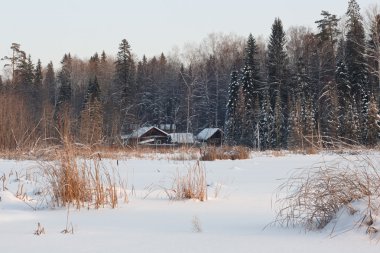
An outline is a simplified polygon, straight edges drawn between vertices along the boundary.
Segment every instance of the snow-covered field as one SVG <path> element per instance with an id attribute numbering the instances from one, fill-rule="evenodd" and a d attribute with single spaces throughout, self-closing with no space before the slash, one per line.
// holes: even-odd
<path id="1" fill-rule="evenodd" d="M 275 217 L 272 205 L 273 194 L 283 178 L 287 178 L 294 169 L 307 168 L 318 162 L 334 160 L 336 155 L 288 155 L 276 157 L 255 152 L 250 160 L 235 160 L 203 162 L 207 174 L 208 200 L 203 202 L 193 200 L 179 201 L 169 200 L 162 189 L 171 186 L 173 177 L 179 172 L 187 170 L 196 161 L 175 161 L 163 158 L 149 159 L 126 159 L 117 163 L 116 160 L 102 160 L 108 167 L 117 167 L 122 178 L 126 179 L 129 192 L 129 203 L 120 203 L 116 210 L 107 207 L 96 210 L 83 208 L 79 211 L 71 207 L 68 218 L 69 223 L 73 225 L 74 234 L 64 234 L 60 232 L 66 227 L 67 208 L 43 208 L 35 211 L 23 201 L 14 197 L 17 192 L 27 192 L 28 197 L 33 197 L 34 184 L 37 179 L 33 172 L 39 164 L 34 161 L 22 161 L 0 160 L 0 176 L 12 174 L 13 179 L 6 183 L 8 190 L 3 191 L 0 180 L 0 251 L 5 253 L 18 252 L 38 253 L 47 252 L 151 252 L 173 253 L 184 252 L 261 252 L 292 252 L 325 252 L 379 252 L 380 246 L 375 238 L 371 240 L 361 229 L 352 229 L 342 234 L 344 228 L 337 227 L 331 236 L 331 225 L 322 231 L 306 232 L 301 228 L 283 228 L 272 226 L 265 228 Z M 32 234 L 37 228 L 37 223 L 44 227 L 45 233 L 39 236 Z M 198 225 L 200 231 L 196 231 L 194 223 Z"/>

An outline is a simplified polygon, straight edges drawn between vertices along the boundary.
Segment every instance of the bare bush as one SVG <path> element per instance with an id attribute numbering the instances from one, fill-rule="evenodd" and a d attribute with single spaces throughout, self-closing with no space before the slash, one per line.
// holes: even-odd
<path id="1" fill-rule="evenodd" d="M 379 208 L 371 204 L 371 199 L 379 197 L 380 179 L 378 168 L 370 158 L 366 157 L 357 157 L 350 160 L 343 158 L 336 162 L 328 164 L 327 163 L 319 164 L 309 169 L 305 169 L 297 171 L 278 188 L 275 204 L 277 214 L 274 223 L 286 227 L 299 225 L 304 227 L 309 230 L 324 228 L 331 220 L 335 218 L 339 209 L 345 207 L 355 213 L 351 205 L 352 201 L 363 199 L 367 200 L 368 206 L 365 216 L 370 212 L 374 212 Z"/>

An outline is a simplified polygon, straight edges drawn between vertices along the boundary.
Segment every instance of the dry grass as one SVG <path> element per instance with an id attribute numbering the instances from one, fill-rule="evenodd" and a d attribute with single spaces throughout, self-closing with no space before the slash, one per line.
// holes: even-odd
<path id="1" fill-rule="evenodd" d="M 192 199 L 196 199 L 202 201 L 207 201 L 207 192 L 206 173 L 205 169 L 199 161 L 197 161 L 194 166 L 190 167 L 187 171 L 187 175 L 182 175 L 178 172 L 176 176 L 173 181 L 172 189 L 167 189 L 165 190 L 170 199 L 177 200 Z"/>
<path id="2" fill-rule="evenodd" d="M 367 157 L 357 157 L 353 160 L 342 158 L 335 163 L 327 164 L 319 164 L 310 169 L 306 169 L 298 171 L 294 174 L 279 187 L 276 200 L 277 214 L 274 223 L 285 227 L 294 226 L 304 226 L 307 230 L 320 229 L 324 228 L 335 216 L 337 212 L 343 207 L 348 208 L 353 213 L 357 212 L 352 208 L 351 203 L 356 200 L 365 199 L 368 201 L 368 209 L 365 213 L 375 213 L 379 207 L 371 205 L 371 199 L 379 197 L 380 181 L 380 177 L 378 167 L 372 160 Z"/>
<path id="3" fill-rule="evenodd" d="M 246 159 L 250 158 L 250 151 L 248 148 L 239 146 L 231 147 L 227 146 L 223 147 L 210 147 L 212 146 L 204 148 L 201 152 L 201 155 L 200 160 L 204 161 L 225 160 L 229 160 Z"/>
<path id="4" fill-rule="evenodd" d="M 115 209 L 118 203 L 118 195 L 119 191 L 126 202 L 127 200 L 125 186 L 115 170 L 111 172 L 101 162 L 101 156 L 97 153 L 81 161 L 78 157 L 77 150 L 72 143 L 66 140 L 63 149 L 57 151 L 58 163 L 42 163 L 41 168 L 43 172 L 43 176 L 47 179 L 47 187 L 46 191 L 51 200 L 52 204 L 59 206 L 65 206 L 72 205 L 79 209 L 84 206 L 98 208 L 108 205 Z"/>

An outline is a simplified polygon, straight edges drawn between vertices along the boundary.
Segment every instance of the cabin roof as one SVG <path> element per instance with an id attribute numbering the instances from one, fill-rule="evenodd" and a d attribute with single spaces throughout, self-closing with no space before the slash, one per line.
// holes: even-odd
<path id="1" fill-rule="evenodd" d="M 223 131 L 219 128 L 207 128 L 203 129 L 197 136 L 197 139 L 203 141 L 207 140 L 212 137 L 215 133 L 219 131 L 221 132 Z"/>
<path id="2" fill-rule="evenodd" d="M 138 129 L 133 131 L 131 134 L 123 135 L 121 137 L 122 139 L 139 138 L 140 138 L 146 133 L 153 129 L 155 129 L 160 132 L 167 136 L 169 134 L 164 131 L 156 127 L 152 126 L 148 127 L 142 127 Z"/>

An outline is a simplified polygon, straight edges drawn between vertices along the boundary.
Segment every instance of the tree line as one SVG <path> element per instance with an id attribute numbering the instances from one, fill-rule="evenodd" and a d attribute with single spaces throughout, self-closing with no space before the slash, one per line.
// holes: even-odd
<path id="1" fill-rule="evenodd" d="M 296 148 L 316 145 L 325 147 L 340 144 L 375 146 L 378 140 L 379 126 L 378 110 L 380 70 L 379 66 L 380 54 L 380 13 L 375 7 L 367 13 L 367 31 L 359 6 L 355 0 L 350 0 L 344 20 L 326 11 L 322 11 L 320 20 L 316 21 L 318 32 L 314 33 L 302 27 L 291 28 L 286 35 L 280 18 L 275 19 L 265 54 L 261 54 L 255 39 L 250 35 L 246 43 L 243 68 L 232 71 L 229 89 L 229 96 L 225 129 L 228 143 L 233 145 L 240 144 L 263 149 Z"/>
<path id="2" fill-rule="evenodd" d="M 120 135 L 146 125 L 163 125 L 176 126 L 175 131 L 196 133 L 206 127 L 223 128 L 228 145 L 242 145 L 262 149 L 293 148 L 304 147 L 313 143 L 322 142 L 326 145 L 340 141 L 353 144 L 376 145 L 378 137 L 378 107 L 380 80 L 380 13 L 374 6 L 366 19 L 362 17 L 359 7 L 355 0 L 350 0 L 346 14 L 342 20 L 326 11 L 322 11 L 320 20 L 316 21 L 317 32 L 301 26 L 291 28 L 285 33 L 281 20 L 277 17 L 273 24 L 269 41 L 249 35 L 247 39 L 234 35 L 211 34 L 198 45 L 188 46 L 184 52 L 173 52 L 149 58 L 144 56 L 140 59 L 134 54 L 128 41 L 124 39 L 120 42 L 116 56 L 109 55 L 104 52 L 96 53 L 88 59 L 80 59 L 68 53 L 63 56 L 59 69 L 50 62 L 44 68 L 40 60 L 35 63 L 17 42 L 11 45 L 11 55 L 3 57 L 5 74 L 0 77 L 0 149 L 13 149 L 58 143 L 62 137 L 69 136 L 78 142 L 86 144 L 112 145 L 120 143 Z"/>

